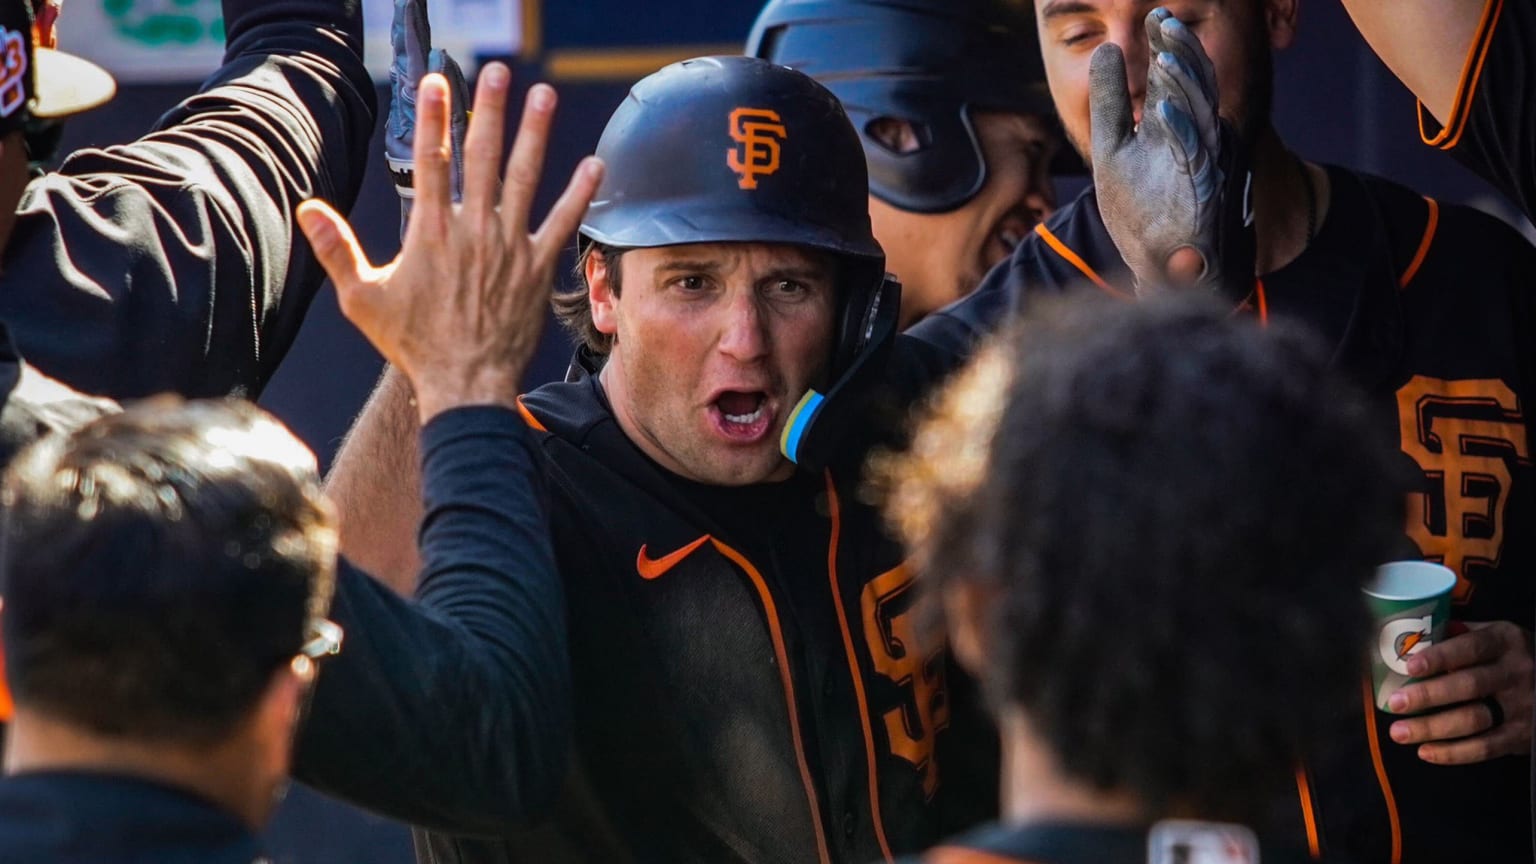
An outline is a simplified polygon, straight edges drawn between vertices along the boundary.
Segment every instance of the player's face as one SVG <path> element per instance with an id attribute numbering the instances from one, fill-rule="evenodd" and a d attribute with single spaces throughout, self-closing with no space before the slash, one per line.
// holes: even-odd
<path id="1" fill-rule="evenodd" d="M 870 196 L 870 212 L 875 235 L 887 254 L 887 267 L 903 284 L 901 327 L 905 326 L 973 291 L 991 268 L 1008 257 L 1012 250 L 1055 205 L 1054 187 L 1047 169 L 1061 143 L 1050 125 L 1036 116 L 984 112 L 974 118 L 987 167 L 987 179 L 977 195 L 957 210 L 928 215 L 902 210 Z"/>
<path id="2" fill-rule="evenodd" d="M 835 319 L 835 261 L 831 256 L 786 245 L 727 243 L 685 245 L 628 251 L 621 257 L 622 277 L 620 295 L 607 291 L 605 274 L 588 269 L 594 324 L 615 339 L 601 382 L 622 428 L 646 454 L 671 472 L 691 480 L 718 485 L 742 485 L 788 478 L 794 468 L 779 452 L 779 438 L 786 418 L 809 386 L 821 384 L 830 359 Z"/>
<path id="3" fill-rule="evenodd" d="M 1086 160 L 1090 159 L 1089 63 L 1095 48 L 1108 41 L 1118 45 L 1125 56 L 1128 84 L 1138 124 L 1146 88 L 1149 52 L 1144 23 L 1146 14 L 1158 5 L 1166 7 L 1195 33 L 1214 66 L 1219 90 L 1220 112 L 1250 144 L 1269 121 L 1272 79 L 1272 50 L 1286 47 L 1292 39 L 1296 0 L 1035 0 L 1042 52 L 1050 90 L 1069 139 Z"/>

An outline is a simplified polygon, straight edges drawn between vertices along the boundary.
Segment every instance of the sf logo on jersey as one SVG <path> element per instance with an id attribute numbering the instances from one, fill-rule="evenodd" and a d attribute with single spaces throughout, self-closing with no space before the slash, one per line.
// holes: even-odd
<path id="1" fill-rule="evenodd" d="M 1433 615 L 1426 615 L 1422 617 L 1399 618 L 1388 622 L 1381 629 L 1378 640 L 1378 649 L 1382 662 L 1392 671 L 1404 676 L 1408 676 L 1407 658 L 1431 646 L 1433 642 L 1431 638 Z"/>
<path id="2" fill-rule="evenodd" d="M 779 170 L 781 158 L 781 142 L 787 139 L 787 131 L 778 112 L 766 109 L 738 107 L 729 116 L 729 133 L 731 138 L 738 142 L 738 146 L 727 150 L 727 165 L 740 176 L 739 187 L 745 190 L 757 189 L 759 176 L 770 176 Z"/>
<path id="3" fill-rule="evenodd" d="M 1459 603 L 1470 599 L 1475 587 L 1472 577 L 1475 571 L 1497 567 L 1506 534 L 1506 511 L 1512 487 L 1512 465 L 1531 466 L 1523 411 L 1518 397 L 1504 382 L 1494 379 L 1445 380 L 1416 375 L 1397 392 L 1402 450 L 1419 465 L 1427 485 L 1409 495 L 1407 530 L 1426 560 L 1442 563 L 1458 575 L 1453 597 Z"/>
<path id="4" fill-rule="evenodd" d="M 904 705 L 888 710 L 883 716 L 892 753 L 910 763 L 921 773 L 924 795 L 931 799 L 940 782 L 935 756 L 936 735 L 949 726 L 950 710 L 945 681 L 943 644 L 926 645 L 919 639 L 912 602 L 913 577 L 903 564 L 866 584 L 861 597 L 861 610 L 866 640 L 876 671 L 905 690 L 910 689 L 910 698 Z"/>

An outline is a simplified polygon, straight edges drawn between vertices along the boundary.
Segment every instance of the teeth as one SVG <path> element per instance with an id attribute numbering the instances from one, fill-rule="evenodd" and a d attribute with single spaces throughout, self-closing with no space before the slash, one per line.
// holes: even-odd
<path id="1" fill-rule="evenodd" d="M 745 425 L 753 423 L 760 419 L 763 414 L 764 409 L 761 404 L 757 409 L 748 414 L 740 415 L 736 415 L 722 412 L 725 419 L 731 423 Z"/>

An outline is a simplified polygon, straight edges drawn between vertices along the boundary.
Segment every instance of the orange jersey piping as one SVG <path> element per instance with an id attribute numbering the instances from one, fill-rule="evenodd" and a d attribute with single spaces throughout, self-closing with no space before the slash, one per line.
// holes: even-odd
<path id="1" fill-rule="evenodd" d="M 1438 227 L 1438 204 L 1436 200 L 1426 196 L 1425 200 L 1428 205 L 1428 213 L 1425 230 L 1415 255 L 1407 269 L 1400 278 L 1400 288 L 1406 288 L 1418 272 L 1433 242 Z"/>
<path id="2" fill-rule="evenodd" d="M 539 432 L 548 433 L 547 429 L 537 418 L 525 404 L 523 395 L 519 395 L 516 400 L 517 410 L 529 427 Z"/>
<path id="3" fill-rule="evenodd" d="M 836 561 L 841 529 L 840 504 L 830 470 L 824 472 L 832 526 L 828 550 L 828 567 L 830 586 L 855 692 L 865 745 L 870 806 L 874 830 L 884 858 L 888 863 L 894 860 L 884 829 L 880 804 L 875 747 L 864 686 L 838 583 Z"/>
<path id="4" fill-rule="evenodd" d="M 1504 0 L 1487 0 L 1482 16 L 1467 55 L 1449 115 L 1438 134 L 1432 137 L 1428 136 L 1424 127 L 1424 110 L 1421 103 L 1419 107 L 1419 127 L 1421 139 L 1426 144 L 1445 150 L 1453 149 L 1459 142 L 1467 124 L 1476 90 L 1492 39 L 1493 32 L 1501 15 Z"/>
<path id="5" fill-rule="evenodd" d="M 1305 766 L 1297 768 L 1295 776 L 1298 789 L 1298 795 L 1305 826 L 1310 856 L 1315 860 L 1321 859 L 1321 846 L 1316 823 L 1315 808 Z"/>
<path id="6" fill-rule="evenodd" d="M 1036 224 L 1034 232 L 1046 242 L 1049 247 L 1102 290 L 1116 297 L 1124 299 L 1126 295 L 1112 287 L 1099 276 L 1081 257 L 1058 238 L 1042 223 Z"/>
<path id="7" fill-rule="evenodd" d="M 1402 856 L 1402 845 L 1401 828 L 1395 799 L 1382 757 L 1377 732 L 1374 701 L 1369 677 L 1362 681 L 1366 731 L 1373 764 L 1384 799 L 1388 815 L 1391 838 L 1391 849 L 1390 864 L 1400 864 Z"/>

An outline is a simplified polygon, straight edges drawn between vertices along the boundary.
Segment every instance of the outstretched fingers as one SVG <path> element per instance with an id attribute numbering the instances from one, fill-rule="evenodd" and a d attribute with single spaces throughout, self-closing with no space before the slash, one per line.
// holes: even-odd
<path id="1" fill-rule="evenodd" d="M 1096 49 L 1090 59 L 1090 130 L 1093 154 L 1096 160 L 1115 151 L 1132 135 L 1135 123 L 1133 106 L 1128 88 L 1124 55 L 1116 44 L 1106 42 Z"/>
<path id="2" fill-rule="evenodd" d="M 502 191 L 501 210 L 508 236 L 515 239 L 527 235 L 529 228 L 529 214 L 542 174 L 552 120 L 557 101 L 555 91 L 546 84 L 535 84 L 528 92 L 516 137 L 507 164 Z"/>
<path id="3" fill-rule="evenodd" d="M 388 268 L 377 268 L 372 266 L 346 219 L 321 199 L 309 199 L 299 205 L 296 215 L 300 228 L 308 240 L 317 259 L 335 287 L 342 310 L 353 321 L 359 305 L 367 306 Z"/>
<path id="4" fill-rule="evenodd" d="M 475 91 L 473 112 L 464 141 L 464 179 L 463 202 L 466 211 L 479 214 L 491 214 L 499 200 L 501 153 L 503 145 L 506 101 L 510 82 L 510 71 L 502 63 L 489 63 L 481 73 Z"/>
<path id="5" fill-rule="evenodd" d="M 450 212 L 452 203 L 451 174 L 451 148 L 449 136 L 449 90 L 447 82 L 441 74 L 427 74 L 420 83 L 417 94 L 417 120 L 413 148 L 416 196 L 412 222 L 413 227 L 425 217 L 440 219 Z"/>
<path id="6" fill-rule="evenodd" d="M 536 259 L 542 263 L 553 264 L 565 242 L 577 229 L 602 180 L 605 165 L 596 157 L 586 157 L 578 166 L 564 191 L 534 236 L 533 242 Z"/>

